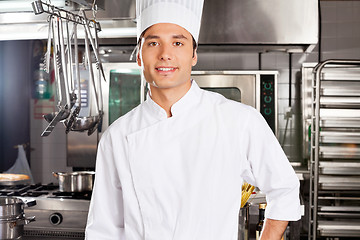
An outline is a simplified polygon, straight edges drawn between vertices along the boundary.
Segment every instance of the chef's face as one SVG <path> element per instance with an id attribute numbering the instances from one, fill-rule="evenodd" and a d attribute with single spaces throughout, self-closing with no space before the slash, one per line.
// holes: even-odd
<path id="1" fill-rule="evenodd" d="M 175 24 L 167 23 L 159 23 L 148 28 L 143 35 L 140 50 L 137 57 L 137 64 L 142 67 L 145 78 L 150 85 L 150 87 L 155 87 L 159 89 L 180 88 L 190 84 L 190 78 L 192 66 L 195 66 L 197 59 L 197 55 L 193 48 L 193 39 L 191 34 L 183 28 Z"/>

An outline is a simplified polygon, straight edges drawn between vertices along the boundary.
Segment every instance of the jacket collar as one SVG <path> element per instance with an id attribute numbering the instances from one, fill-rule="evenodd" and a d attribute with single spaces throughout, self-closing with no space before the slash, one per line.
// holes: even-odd
<path id="1" fill-rule="evenodd" d="M 190 88 L 186 94 L 180 99 L 175 103 L 173 105 L 171 108 L 171 112 L 173 117 L 181 114 L 192 108 L 197 105 L 200 100 L 200 89 L 196 82 L 193 80 Z M 149 91 L 147 95 L 147 99 L 145 102 L 145 108 L 149 110 L 152 115 L 160 120 L 161 119 L 166 119 L 167 117 L 166 111 L 161 107 L 151 98 L 150 93 Z"/>

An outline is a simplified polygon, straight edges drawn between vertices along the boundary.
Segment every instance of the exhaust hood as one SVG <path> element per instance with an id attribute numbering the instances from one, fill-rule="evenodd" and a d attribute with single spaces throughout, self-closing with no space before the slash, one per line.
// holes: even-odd
<path id="1" fill-rule="evenodd" d="M 203 13 L 202 24 L 200 32 L 199 43 L 207 45 L 232 45 L 240 47 L 247 47 L 257 49 L 265 49 L 281 50 L 295 52 L 311 51 L 318 41 L 318 5 L 317 0 L 224 0 L 220 1 L 214 0 L 205 0 Z"/>
<path id="2" fill-rule="evenodd" d="M 205 0 L 199 41 L 201 50 L 232 50 L 237 49 L 247 51 L 255 51 L 259 52 L 270 51 L 303 52 L 310 52 L 318 42 L 318 11 L 317 0 L 235 0 Z M 104 1 L 96 0 L 102 3 L 103 9 L 98 9 L 97 18 L 101 25 L 102 30 L 99 34 L 101 45 L 120 45 L 124 44 L 136 45 L 135 0 L 108 0 Z M 0 40 L 37 39 L 47 39 L 47 14 L 36 15 L 31 12 L 10 12 L 0 13 Z M 86 3 L 91 6 L 92 0 L 74 0 L 65 2 L 71 6 L 77 6 Z M 88 16 L 92 18 L 92 13 L 88 11 Z"/>

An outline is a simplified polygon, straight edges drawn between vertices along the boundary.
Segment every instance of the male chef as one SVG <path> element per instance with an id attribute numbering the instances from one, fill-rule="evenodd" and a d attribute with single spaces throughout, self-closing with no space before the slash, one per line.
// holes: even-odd
<path id="1" fill-rule="evenodd" d="M 255 109 L 240 103 L 226 99 L 221 95 L 200 89 L 195 81 L 191 80 L 191 70 L 197 61 L 197 55 L 193 47 L 194 40 L 197 44 L 201 19 L 203 0 L 137 0 L 137 6 L 139 49 L 137 61 L 150 88 L 147 100 L 112 124 L 104 133 L 99 144 L 96 167 L 96 178 L 90 207 L 86 232 L 86 240 L 236 240 L 238 235 L 238 216 L 241 199 L 241 187 L 244 181 L 259 187 L 266 195 L 267 204 L 265 225 L 261 240 L 280 239 L 289 221 L 300 219 L 299 190 L 299 181 L 274 135 L 263 118 Z"/>

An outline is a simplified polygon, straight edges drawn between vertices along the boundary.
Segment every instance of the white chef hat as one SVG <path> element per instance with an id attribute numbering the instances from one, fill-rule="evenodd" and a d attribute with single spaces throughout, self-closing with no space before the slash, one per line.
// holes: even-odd
<path id="1" fill-rule="evenodd" d="M 184 28 L 191 33 L 197 43 L 199 34 L 203 5 L 204 0 L 136 0 L 137 31 L 137 40 L 145 29 L 153 25 L 159 23 L 171 23 L 176 24 Z"/>

